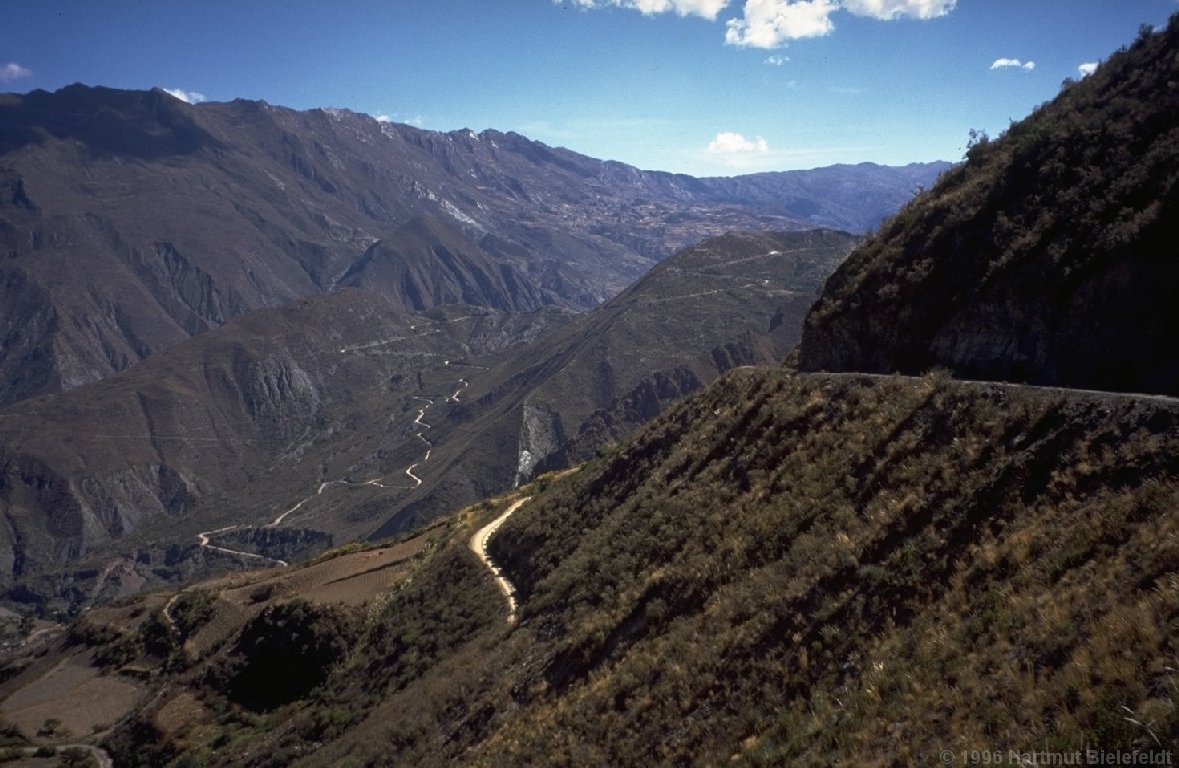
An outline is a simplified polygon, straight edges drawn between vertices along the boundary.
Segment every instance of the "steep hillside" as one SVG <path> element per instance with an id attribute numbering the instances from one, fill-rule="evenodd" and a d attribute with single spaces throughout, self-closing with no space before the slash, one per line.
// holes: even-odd
<path id="1" fill-rule="evenodd" d="M 821 230 L 809 232 L 729 234 L 681 251 L 608 303 L 484 370 L 471 373 L 462 406 L 431 433 L 448 468 L 427 478 L 411 503 L 395 511 L 373 535 L 378 537 L 413 529 L 439 513 L 475 502 L 485 494 L 467 478 L 498 477 L 496 492 L 543 472 L 589 458 L 602 443 L 620 438 L 659 413 L 670 402 L 704 386 L 732 367 L 779 362 L 797 343 L 802 321 L 824 280 L 854 246 L 856 237 L 843 233 Z"/>
<path id="2" fill-rule="evenodd" d="M 547 375 L 544 381 L 530 390 L 525 405 L 536 413 L 556 414 L 560 419 L 548 436 L 533 430 L 534 445 L 523 445 L 539 467 L 553 469 L 589 458 L 602 442 L 619 438 L 657 414 L 666 402 L 705 385 L 732 367 L 780 361 L 798 342 L 802 320 L 824 282 L 858 240 L 843 232 L 819 230 L 794 233 L 735 233 L 705 241 L 666 260 L 598 312 L 554 335 L 551 343 L 530 349 L 522 361 L 512 361 L 528 377 L 536 365 Z M 547 456 L 540 445 L 546 443 L 557 449 Z"/>
<path id="3" fill-rule="evenodd" d="M 1179 615 L 1179 402 L 1168 400 L 924 379 L 792 374 L 764 369 L 738 371 L 674 406 L 625 445 L 604 453 L 570 476 L 544 479 L 519 492 L 526 500 L 491 539 L 490 554 L 520 598 L 518 622 L 509 625 L 505 599 L 467 544 L 474 531 L 515 502 L 508 496 L 471 508 L 434 533 L 435 544 L 418 550 L 410 579 L 388 572 L 392 590 L 363 609 L 322 605 L 320 566 L 193 587 L 172 603 L 174 630 L 161 629 L 163 598 L 144 598 L 86 618 L 58 653 L 90 653 L 92 676 L 124 666 L 159 671 L 106 746 L 121 762 L 162 764 L 186 753 L 211 765 L 466 764 L 923 764 L 980 750 L 1061 752 L 1176 749 L 1179 718 L 1173 699 Z M 6 687 L 4 708 L 19 718 L 52 661 L 42 661 Z M 274 684 L 274 658 L 290 658 L 297 677 Z M 359 561 L 332 573 L 347 581 L 366 569 Z"/>
<path id="4" fill-rule="evenodd" d="M 58 395 L 30 399 L 0 411 L 0 510 L 8 523 L 0 532 L 0 582 L 7 597 L 46 610 L 75 609 L 156 583 L 303 558 L 341 541 L 408 530 L 530 478 L 534 472 L 588 456 L 604 441 L 616 439 L 657 414 L 667 403 L 710 382 L 729 367 L 778 361 L 797 341 L 803 317 L 823 281 L 856 242 L 850 234 L 820 232 L 735 234 L 707 241 L 668 259 L 635 286 L 591 313 L 579 315 L 551 308 L 520 314 L 447 303 L 422 314 L 404 311 L 374 293 L 352 289 L 237 318 L 110 378 Z M 372 249 L 372 260 L 354 273 L 357 284 L 414 303 L 427 282 L 457 299 L 467 290 L 486 296 L 519 285 L 435 222 L 416 221 Z M 445 276 L 421 276 L 422 264 L 436 264 Z"/>
<path id="5" fill-rule="evenodd" d="M 787 177 L 759 186 L 758 196 L 743 195 L 740 183 L 644 172 L 494 131 L 439 133 L 386 123 L 340 109 L 298 112 L 257 102 L 186 104 L 161 91 L 137 92 L 74 85 L 51 94 L 0 95 L 0 349 L 0 404 L 93 382 L 240 314 L 331 291 L 343 282 L 384 292 L 390 302 L 424 310 L 456 295 L 477 306 L 531 310 L 539 304 L 586 309 L 615 294 L 661 259 L 692 242 L 731 230 L 814 228 L 812 209 L 819 223 L 853 221 L 878 215 L 877 202 L 848 203 L 846 171 L 825 191 L 812 171 L 804 187 L 792 188 Z M 898 170 L 884 199 L 898 203 L 942 169 L 936 164 Z M 863 170 L 876 190 L 891 171 L 872 166 Z M 459 284 L 481 274 L 472 291 Z"/>
<path id="6" fill-rule="evenodd" d="M 1179 348 L 1173 336 L 1179 325 L 1179 302 L 1175 301 L 1179 264 L 1173 245 L 1179 235 L 1179 61 L 1179 20 L 1162 32 L 1144 32 L 1130 49 L 1115 54 L 1081 82 L 1066 84 L 1058 96 L 994 140 L 980 139 L 969 151 L 966 163 L 948 172 L 872 237 L 833 276 L 807 324 L 799 360 L 805 369 L 919 372 L 939 365 L 967 377 L 1004 379 L 1102 389 L 1179 393 Z"/>
<path id="7" fill-rule="evenodd" d="M 523 338 L 568 321 L 569 314 L 549 311 L 523 315 L 440 308 L 427 315 L 402 312 L 374 294 L 352 289 L 237 318 L 118 375 L 62 394 L 30 399 L 0 411 L 0 561 L 5 589 L 20 600 L 58 599 L 57 607 L 88 604 L 105 590 L 132 591 L 153 579 L 173 579 L 258 563 L 255 555 L 236 555 L 223 549 L 264 555 L 263 560 L 295 558 L 368 533 L 419 484 L 406 470 L 421 459 L 428 447 L 418 413 L 462 389 L 464 372 L 447 364 L 477 350 L 486 354 L 507 346 L 503 339 Z M 222 550 L 200 545 L 198 534 L 227 526 L 242 528 L 204 539 Z M 283 513 L 313 499 L 271 525 Z"/>
<path id="8" fill-rule="evenodd" d="M 418 217 L 399 227 L 388 236 L 370 246 L 336 282 L 336 288 L 357 287 L 384 296 L 410 311 L 424 311 L 439 305 L 467 305 L 509 311 L 534 311 L 549 303 L 546 292 L 510 264 L 498 262 L 496 258 L 464 237 L 456 227 L 427 217 Z"/>

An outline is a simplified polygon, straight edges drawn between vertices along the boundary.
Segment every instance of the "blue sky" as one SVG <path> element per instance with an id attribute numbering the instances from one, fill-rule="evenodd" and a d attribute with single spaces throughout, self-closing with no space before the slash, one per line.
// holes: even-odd
<path id="1" fill-rule="evenodd" d="M 1062 81 L 1133 40 L 1141 24 L 1162 25 L 1179 7 L 1177 0 L 568 0 L 356 0 L 195 2 L 41 0 L 10 4 L 0 14 L 0 91 L 54 90 L 74 82 L 124 88 L 164 87 L 212 102 L 246 97 L 300 109 L 333 105 L 435 130 L 494 128 L 645 168 L 708 176 L 869 161 L 891 164 L 961 158 L 970 128 L 996 134 L 1057 92 Z"/>

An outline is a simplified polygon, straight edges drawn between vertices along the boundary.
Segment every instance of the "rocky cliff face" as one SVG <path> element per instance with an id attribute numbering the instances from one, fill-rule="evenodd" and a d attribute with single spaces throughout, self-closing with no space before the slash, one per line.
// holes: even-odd
<path id="1" fill-rule="evenodd" d="M 1174 288 L 1179 281 L 1179 264 L 1173 245 L 1179 235 L 1179 79 L 1179 25 L 1173 22 L 1166 31 L 1141 36 L 1131 49 L 1116 54 L 1083 82 L 1067 84 L 1057 98 L 995 140 L 981 140 L 969 150 L 966 163 L 948 172 L 859 248 L 833 276 L 806 324 L 799 357 L 803 369 L 918 372 L 941 365 L 964 377 L 1004 379 L 1087 388 L 1179 393 L 1179 347 L 1173 341 L 1179 318 Z"/>

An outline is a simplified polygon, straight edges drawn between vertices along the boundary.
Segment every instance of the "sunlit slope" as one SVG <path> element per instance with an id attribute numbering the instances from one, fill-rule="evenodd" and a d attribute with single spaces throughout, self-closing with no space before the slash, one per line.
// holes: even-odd
<path id="1" fill-rule="evenodd" d="M 1031 748 L 1173 749 L 1179 722 L 1171 700 L 1179 607 L 1179 404 L 1165 400 L 924 379 L 813 375 L 746 368 L 676 405 L 628 441 L 562 479 L 544 478 L 518 494 L 530 497 L 491 539 L 488 553 L 519 596 L 518 621 L 510 625 L 503 596 L 467 542 L 517 497 L 495 499 L 454 520 L 448 539 L 424 550 L 410 580 L 368 608 L 360 625 L 311 620 L 323 647 L 337 648 L 308 687 L 276 702 L 250 701 L 237 673 L 190 675 L 184 685 L 204 702 L 206 714 L 161 732 L 123 728 L 113 745 L 123 756 L 189 751 L 215 765 L 316 765 L 393 760 L 417 764 L 740 764 L 919 763 L 943 749 L 985 749 L 997 742 Z M 234 659 L 248 648 L 231 635 L 223 646 Z M 148 707 L 138 722 L 163 716 Z M 212 727 L 209 711 L 227 713 Z"/>

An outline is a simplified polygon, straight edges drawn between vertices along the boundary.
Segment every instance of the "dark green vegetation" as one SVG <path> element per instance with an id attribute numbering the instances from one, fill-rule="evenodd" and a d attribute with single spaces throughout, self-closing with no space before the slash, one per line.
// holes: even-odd
<path id="1" fill-rule="evenodd" d="M 362 617 L 355 611 L 310 605 L 305 601 L 298 599 L 268 607 L 242 630 L 223 669 L 217 672 L 225 677 L 222 686 L 232 700 L 250 709 L 267 710 L 304 696 L 323 682 L 334 665 L 341 661 L 357 638 Z"/>
<path id="2" fill-rule="evenodd" d="M 991 378 L 1129 391 L 1179 393 L 1179 308 L 1174 289 L 1179 281 L 1175 244 L 1179 237 L 1179 58 L 1179 21 L 1160 34 L 1143 33 L 1130 49 L 1112 55 L 1093 75 L 1064 87 L 1060 95 L 992 141 L 983 137 L 968 151 L 967 162 L 950 170 L 881 229 L 830 279 L 823 300 L 809 319 L 801 348 L 801 365 L 807 369 L 919 373 L 938 364 L 969 378 Z"/>
<path id="3" fill-rule="evenodd" d="M 509 628 L 502 598 L 464 543 L 509 500 L 482 505 L 422 560 L 411 580 L 369 608 L 359 636 L 350 622 L 338 637 L 354 638 L 312 691 L 262 712 L 234 702 L 235 689 L 197 667 L 169 678 L 176 687 L 109 739 L 116 756 L 193 753 L 213 765 L 521 764 L 736 764 L 925 763 L 944 749 L 1175 749 L 1179 602 L 1179 404 L 1133 397 L 1073 394 L 1001 385 L 963 385 L 944 377 L 878 378 L 736 370 L 704 392 L 677 403 L 623 446 L 606 450 L 575 474 L 522 490 L 534 495 L 492 540 L 492 553 L 521 593 L 520 624 Z M 196 695 L 202 706 L 184 725 L 169 720 L 169 697 Z"/>

